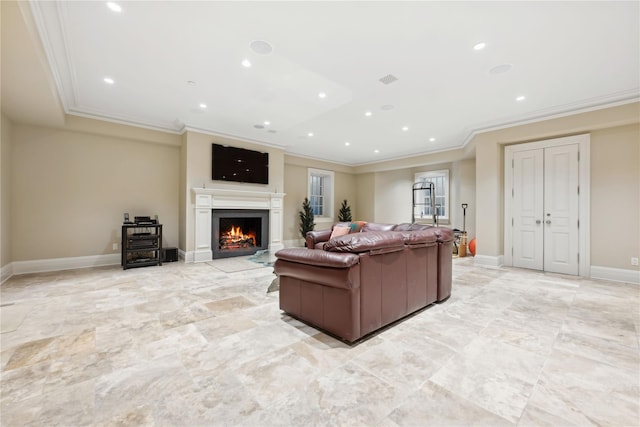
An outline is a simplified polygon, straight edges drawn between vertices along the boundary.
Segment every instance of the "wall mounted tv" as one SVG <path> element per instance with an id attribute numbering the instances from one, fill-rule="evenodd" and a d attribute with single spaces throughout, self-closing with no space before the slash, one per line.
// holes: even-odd
<path id="1" fill-rule="evenodd" d="M 262 184 L 268 184 L 269 168 L 269 153 L 216 144 L 212 145 L 212 179 L 215 180 Z"/>

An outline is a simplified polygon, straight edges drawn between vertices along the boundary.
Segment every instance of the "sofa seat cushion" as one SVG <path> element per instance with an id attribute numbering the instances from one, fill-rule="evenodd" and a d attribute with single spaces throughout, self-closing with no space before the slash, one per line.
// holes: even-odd
<path id="1" fill-rule="evenodd" d="M 404 246 L 403 233 L 399 232 L 378 232 L 374 231 L 368 232 L 364 232 L 358 233 L 354 233 L 338 237 L 327 242 L 324 247 L 324 251 L 333 252 L 343 252 L 354 253 L 369 252 L 373 255 L 376 254 L 385 253 L 402 250 Z"/>

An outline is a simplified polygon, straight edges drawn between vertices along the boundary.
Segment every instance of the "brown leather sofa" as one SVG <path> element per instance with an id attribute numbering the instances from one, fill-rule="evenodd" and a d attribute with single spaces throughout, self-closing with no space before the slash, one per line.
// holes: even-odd
<path id="1" fill-rule="evenodd" d="M 390 224 L 368 223 L 363 226 L 362 231 L 330 239 L 331 230 L 307 233 L 307 246 L 313 248 L 289 248 L 278 251 L 274 269 L 280 280 L 280 308 L 292 316 L 350 342 L 354 342 L 360 338 L 435 302 L 442 302 L 451 295 L 451 260 L 453 233 L 451 229 L 414 224 Z"/>

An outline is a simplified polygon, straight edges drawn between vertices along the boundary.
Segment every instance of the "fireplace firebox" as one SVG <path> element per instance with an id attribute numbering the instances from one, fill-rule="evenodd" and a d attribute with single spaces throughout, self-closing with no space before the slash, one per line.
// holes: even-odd
<path id="1" fill-rule="evenodd" d="M 212 254 L 214 259 L 255 254 L 258 250 L 264 250 L 268 248 L 269 236 L 269 210 L 229 209 L 214 209 L 212 212 Z"/>

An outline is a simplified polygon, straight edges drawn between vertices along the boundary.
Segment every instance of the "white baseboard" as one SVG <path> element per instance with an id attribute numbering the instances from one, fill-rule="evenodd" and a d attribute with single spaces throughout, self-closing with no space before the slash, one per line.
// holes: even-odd
<path id="1" fill-rule="evenodd" d="M 503 256 L 501 255 L 497 256 L 477 255 L 474 258 L 474 265 L 486 267 L 501 267 L 503 264 Z"/>
<path id="2" fill-rule="evenodd" d="M 8 263 L 0 268 L 0 285 L 13 276 L 13 263 Z"/>
<path id="3" fill-rule="evenodd" d="M 622 269 L 606 267 L 596 266 L 591 266 L 591 279 L 600 279 L 612 281 L 629 283 L 636 284 L 640 284 L 640 271 L 636 270 Z"/>
<path id="4" fill-rule="evenodd" d="M 102 266 L 117 265 L 121 264 L 121 254 L 115 254 L 88 256 L 75 257 L 22 261 L 16 261 L 12 262 L 12 273 L 16 275 L 19 274 L 34 273 L 74 269 Z"/>
<path id="5" fill-rule="evenodd" d="M 180 254 L 181 258 L 183 258 L 185 263 L 191 263 L 208 262 L 213 260 L 212 254 L 212 250 L 196 251 L 184 251 L 180 250 Z"/>

